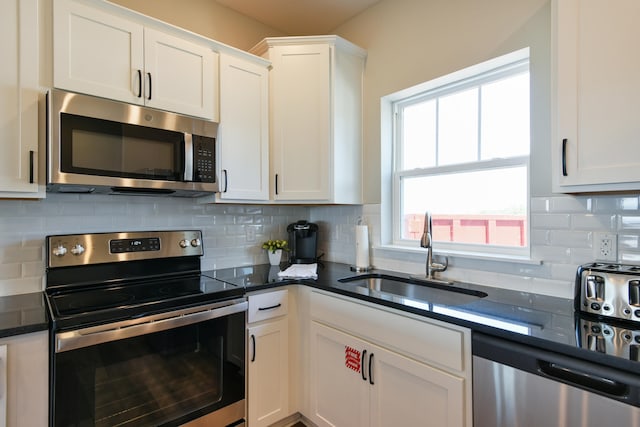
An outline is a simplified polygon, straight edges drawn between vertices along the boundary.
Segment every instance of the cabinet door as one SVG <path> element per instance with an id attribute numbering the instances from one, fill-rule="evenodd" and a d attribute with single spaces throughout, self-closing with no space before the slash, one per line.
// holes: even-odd
<path id="1" fill-rule="evenodd" d="M 6 359 L 0 361 L 0 365 L 6 370 L 6 375 L 2 375 L 0 381 L 4 382 L 0 389 L 6 388 L 6 425 L 13 427 L 25 427 L 44 426 L 48 425 L 49 393 L 48 381 L 49 345 L 47 330 L 8 338 L 1 340 L 0 345 L 6 345 L 7 352 Z"/>
<path id="2" fill-rule="evenodd" d="M 43 191 L 39 191 L 37 174 L 38 170 L 38 45 L 39 32 L 37 0 L 8 0 L 0 2 L 0 35 L 2 39 L 0 46 L 0 55 L 3 59 L 3 64 L 0 68 L 0 197 L 18 197 L 27 198 L 44 197 Z"/>
<path id="3" fill-rule="evenodd" d="M 556 105 L 554 141 L 554 191 L 585 191 L 631 189 L 640 189 L 640 145 L 637 140 L 640 135 L 640 121 L 637 116 L 640 106 L 640 52 L 637 48 L 637 42 L 640 38 L 640 2 L 633 0 L 615 0 L 607 2 L 580 0 L 556 0 L 553 5 L 554 13 L 556 76 Z"/>
<path id="4" fill-rule="evenodd" d="M 276 46 L 270 56 L 273 63 L 273 69 L 271 73 L 273 86 L 273 134 L 272 148 L 275 199 L 284 201 L 311 200 L 327 200 L 330 195 L 330 132 L 331 126 L 330 111 L 331 78 L 330 45 L 313 45 L 299 46 Z"/>
<path id="5" fill-rule="evenodd" d="M 71 0 L 57 0 L 54 5 L 53 73 L 55 87 L 132 103 L 143 104 L 143 26 L 133 22 Z"/>
<path id="6" fill-rule="evenodd" d="M 370 387 L 371 395 L 371 425 L 375 427 L 406 426 L 461 427 L 465 426 L 465 402 L 464 398 L 465 388 L 464 379 L 444 372 L 396 353 L 371 345 L 369 347 L 372 357 L 371 380 L 374 384 Z"/>
<path id="7" fill-rule="evenodd" d="M 288 356 L 288 320 L 286 317 L 279 320 L 273 321 L 248 328 L 249 344 L 248 372 L 249 384 L 248 398 L 249 426 L 254 427 L 267 426 L 284 418 L 289 415 L 288 400 L 289 369 Z"/>
<path id="8" fill-rule="evenodd" d="M 145 59 L 144 94 L 146 105 L 152 107 L 200 117 L 210 120 L 214 119 L 214 105 L 218 105 L 213 82 L 218 80 L 213 67 L 217 64 L 217 54 L 208 48 L 149 28 L 145 28 L 144 35 L 144 55 Z"/>
<path id="9" fill-rule="evenodd" d="M 367 343 L 357 338 L 315 322 L 311 322 L 310 364 L 311 368 L 310 389 L 311 407 L 310 419 L 319 426 L 350 427 L 368 426 L 370 417 L 369 408 L 368 357 L 369 353 L 364 353 Z"/>
<path id="10" fill-rule="evenodd" d="M 221 188 L 220 199 L 253 200 L 269 200 L 269 133 L 268 123 L 269 117 L 268 106 L 268 72 L 267 67 L 224 53 L 220 57 L 220 112 L 221 122 L 218 131 Z"/>

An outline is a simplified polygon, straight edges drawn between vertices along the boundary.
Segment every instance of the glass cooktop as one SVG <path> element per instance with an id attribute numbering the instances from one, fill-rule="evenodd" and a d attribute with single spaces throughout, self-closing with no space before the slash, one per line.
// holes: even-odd
<path id="1" fill-rule="evenodd" d="M 143 316 L 154 313 L 180 309 L 194 305 L 223 300 L 243 295 L 244 288 L 203 275 L 193 276 L 132 282 L 113 285 L 101 285 L 74 290 L 58 291 L 48 291 L 48 298 L 53 319 L 59 327 L 63 325 L 72 326 L 87 326 L 91 324 Z"/>

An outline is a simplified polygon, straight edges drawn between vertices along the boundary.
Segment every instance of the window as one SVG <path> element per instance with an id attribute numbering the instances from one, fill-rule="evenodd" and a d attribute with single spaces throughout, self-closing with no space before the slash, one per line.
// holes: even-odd
<path id="1" fill-rule="evenodd" d="M 528 48 L 519 51 L 426 83 L 390 96 L 393 119 L 393 243 L 397 245 L 416 245 L 423 231 L 425 211 L 430 211 L 433 219 L 433 238 L 438 248 L 456 251 L 519 255 L 528 255 L 528 234 L 530 119 L 530 92 Z"/>

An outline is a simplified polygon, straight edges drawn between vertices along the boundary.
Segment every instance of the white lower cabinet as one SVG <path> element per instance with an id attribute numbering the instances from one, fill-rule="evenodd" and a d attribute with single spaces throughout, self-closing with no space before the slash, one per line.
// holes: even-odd
<path id="1" fill-rule="evenodd" d="M 43 331 L 0 339 L 0 426 L 15 427 L 35 427 L 48 425 L 48 416 L 49 392 L 48 381 L 48 331 Z"/>
<path id="2" fill-rule="evenodd" d="M 311 298 L 310 365 L 310 413 L 306 414 L 317 426 L 375 426 L 379 427 L 400 426 L 468 427 L 472 426 L 470 331 L 453 326 L 415 319 L 341 298 L 313 293 Z"/>
<path id="3" fill-rule="evenodd" d="M 464 395 L 465 379 L 434 368 L 426 364 L 415 361 L 400 354 L 371 345 L 372 370 L 371 375 L 373 384 L 370 390 L 370 425 L 375 427 L 392 426 L 417 426 L 421 425 L 438 426 L 464 426 Z"/>
<path id="4" fill-rule="evenodd" d="M 248 427 L 261 427 L 268 426 L 290 415 L 289 406 L 289 348 L 287 308 L 287 289 L 273 292 L 249 296 L 248 333 L 248 391 L 247 395 L 248 403 Z"/>
<path id="5" fill-rule="evenodd" d="M 355 337 L 325 326 L 314 321 L 311 325 L 311 408 L 313 412 L 310 418 L 319 426 L 368 426 L 370 417 L 368 398 L 369 386 L 366 370 L 368 354 L 364 353 L 368 343 Z M 360 353 L 352 360 L 351 365 L 346 362 L 348 349 Z"/>

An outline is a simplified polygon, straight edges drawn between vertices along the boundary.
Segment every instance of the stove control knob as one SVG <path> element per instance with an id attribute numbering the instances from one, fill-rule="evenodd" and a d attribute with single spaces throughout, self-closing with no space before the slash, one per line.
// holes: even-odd
<path id="1" fill-rule="evenodd" d="M 195 238 L 191 240 L 191 246 L 195 247 L 199 247 L 201 244 L 201 240 L 197 238 Z"/>
<path id="2" fill-rule="evenodd" d="M 82 255 L 85 251 L 85 247 L 80 244 L 75 244 L 70 250 L 73 255 L 77 256 Z"/>
<path id="3" fill-rule="evenodd" d="M 180 247 L 183 248 L 183 249 L 188 247 L 189 245 L 189 241 L 186 239 L 184 239 L 179 242 Z"/>
<path id="4" fill-rule="evenodd" d="M 67 248 L 61 244 L 53 248 L 52 252 L 54 256 L 59 257 L 60 257 L 64 256 L 67 252 Z"/>

